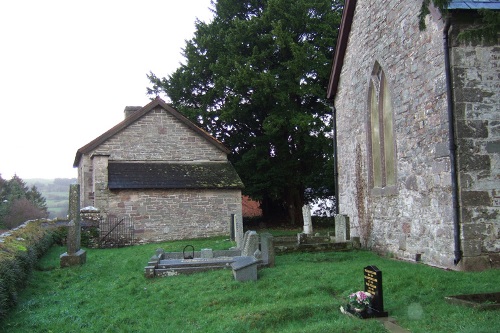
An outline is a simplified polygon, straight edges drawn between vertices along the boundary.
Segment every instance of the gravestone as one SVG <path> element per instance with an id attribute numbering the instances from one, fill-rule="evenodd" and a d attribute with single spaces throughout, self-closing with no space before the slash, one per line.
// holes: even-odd
<path id="1" fill-rule="evenodd" d="M 349 218 L 347 215 L 337 214 L 335 217 L 335 242 L 340 243 L 346 242 L 346 241 L 350 240 L 350 231 Z"/>
<path id="2" fill-rule="evenodd" d="M 209 259 L 210 258 L 214 258 L 213 250 L 209 248 L 204 248 L 203 250 L 202 248 L 200 254 L 201 258 Z"/>
<path id="3" fill-rule="evenodd" d="M 242 239 L 241 250 L 243 251 L 244 248 L 246 243 L 248 242 L 248 236 L 251 231 L 249 230 L 245 232 Z"/>
<path id="4" fill-rule="evenodd" d="M 274 267 L 275 265 L 275 254 L 273 236 L 269 233 L 263 233 L 261 234 L 260 235 L 261 242 L 262 260 L 264 265 L 268 267 Z"/>
<path id="5" fill-rule="evenodd" d="M 259 237 L 256 231 L 247 231 L 244 238 L 243 247 L 241 255 L 244 256 L 254 256 L 257 250 L 259 250 Z"/>
<path id="6" fill-rule="evenodd" d="M 234 221 L 232 216 L 231 218 L 230 216 L 230 220 L 233 220 L 234 230 L 234 236 L 236 243 L 237 249 L 241 249 L 243 245 L 243 239 L 244 235 L 243 226 L 242 215 L 238 214 L 234 214 Z"/>
<path id="7" fill-rule="evenodd" d="M 78 184 L 71 184 L 69 192 L 69 216 L 70 222 L 68 223 L 67 244 L 67 252 L 60 255 L 60 267 L 67 267 L 76 265 L 80 265 L 86 262 L 86 252 L 80 248 L 81 240 L 81 227 L 80 204 L 80 188 Z"/>
<path id="8" fill-rule="evenodd" d="M 302 208 L 303 219 L 304 223 L 303 232 L 305 234 L 312 234 L 313 232 L 312 224 L 311 213 L 309 205 L 304 205 Z"/>
<path id="9" fill-rule="evenodd" d="M 388 313 L 384 311 L 383 299 L 383 295 L 382 272 L 375 266 L 368 266 L 364 268 L 364 286 L 365 292 L 369 292 L 373 297 L 371 301 L 371 304 L 368 310 L 368 317 L 387 317 Z"/>

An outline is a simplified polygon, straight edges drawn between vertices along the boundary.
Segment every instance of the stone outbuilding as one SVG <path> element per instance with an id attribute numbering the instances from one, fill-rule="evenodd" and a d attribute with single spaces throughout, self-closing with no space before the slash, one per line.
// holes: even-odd
<path id="1" fill-rule="evenodd" d="M 78 168 L 78 182 L 80 186 L 80 207 L 92 206 L 99 209 L 103 217 L 127 217 L 133 219 L 136 242 L 151 242 L 222 235 L 229 235 L 231 230 L 230 223 L 234 223 L 236 231 L 242 235 L 242 204 L 241 193 L 243 183 L 227 158 L 229 151 L 224 145 L 185 117 L 158 97 L 144 107 L 126 107 L 124 120 L 78 150 L 73 165 Z"/>
<path id="2" fill-rule="evenodd" d="M 459 270 L 480 270 L 500 266 L 500 53 L 499 40 L 469 42 L 457 39 L 457 35 L 474 24 L 481 24 L 477 8 L 500 10 L 500 1 L 451 1 L 446 18 L 434 6 L 426 19 L 426 30 L 419 30 L 419 13 L 423 0 L 346 0 L 328 90 L 328 98 L 333 101 L 336 132 L 336 167 L 339 175 L 337 193 L 340 213 L 350 217 L 352 235 L 360 237 L 363 244 L 382 253 L 409 260 L 421 261 L 427 264 Z"/>

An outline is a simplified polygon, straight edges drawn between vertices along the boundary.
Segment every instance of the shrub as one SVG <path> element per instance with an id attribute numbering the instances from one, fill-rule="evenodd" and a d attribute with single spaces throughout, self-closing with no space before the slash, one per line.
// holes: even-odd
<path id="1" fill-rule="evenodd" d="M 25 221 L 33 219 L 38 219 L 47 217 L 48 215 L 46 211 L 38 207 L 32 202 L 26 198 L 21 198 L 13 201 L 10 208 L 8 213 L 4 219 L 4 224 L 7 228 L 11 229 L 17 227 Z"/>
<path id="2" fill-rule="evenodd" d="M 81 246 L 84 247 L 93 248 L 97 248 L 99 243 L 99 237 L 100 233 L 99 231 L 99 227 L 93 226 L 86 226 L 81 228 Z"/>
<path id="3" fill-rule="evenodd" d="M 53 244 L 58 234 L 57 229 L 45 228 L 41 227 L 41 221 L 29 221 L 5 234 L 0 237 L 0 319 L 6 316 L 10 309 L 16 306 L 18 292 L 26 286 L 28 278 L 39 259 Z"/>

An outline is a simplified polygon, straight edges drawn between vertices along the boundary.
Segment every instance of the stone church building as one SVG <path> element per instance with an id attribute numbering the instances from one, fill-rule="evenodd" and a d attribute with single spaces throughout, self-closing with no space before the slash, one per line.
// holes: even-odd
<path id="1" fill-rule="evenodd" d="M 213 137 L 201 129 L 158 97 L 144 107 L 126 107 L 124 120 L 78 150 L 73 165 L 78 168 L 78 182 L 80 186 L 80 207 L 92 206 L 99 209 L 103 217 L 128 217 L 134 220 L 135 242 L 150 242 L 230 234 L 230 222 L 234 221 L 237 232 L 242 233 L 242 202 L 241 191 L 243 183 L 227 158 L 229 150 Z"/>
<path id="2" fill-rule="evenodd" d="M 366 246 L 382 253 L 405 259 L 457 270 L 478 270 L 500 267 L 500 47 L 498 42 L 465 42 L 457 38 L 458 33 L 478 21 L 477 8 L 500 10 L 500 1 L 452 1 L 446 18 L 434 7 L 426 19 L 426 29 L 420 32 L 418 16 L 423 0 L 346 0 L 328 90 L 328 98 L 333 101 L 336 131 L 336 163 L 338 171 L 338 194 L 339 212 L 350 217 L 352 235 L 358 236 Z"/>

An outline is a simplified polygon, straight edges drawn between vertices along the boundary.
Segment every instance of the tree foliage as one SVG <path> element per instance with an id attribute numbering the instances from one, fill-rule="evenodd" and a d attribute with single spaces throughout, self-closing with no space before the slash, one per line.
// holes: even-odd
<path id="1" fill-rule="evenodd" d="M 8 181 L 4 180 L 0 174 L 0 225 L 10 229 L 15 227 L 30 219 L 46 218 L 48 213 L 45 199 L 34 185 L 30 189 L 21 178 L 15 175 Z"/>
<path id="2" fill-rule="evenodd" d="M 304 203 L 333 192 L 333 174 L 331 170 L 332 140 L 327 136 L 330 132 L 330 113 L 325 94 L 328 82 L 333 51 L 340 22 L 343 0 L 220 0 L 212 2 L 214 17 L 210 23 L 197 22 L 194 38 L 188 41 L 183 51 L 187 62 L 167 78 L 158 78 L 152 73 L 148 76 L 152 86 L 147 90 L 151 94 L 167 93 L 175 107 L 229 147 L 232 152 L 230 158 L 245 183 L 245 192 L 253 198 L 261 201 L 264 215 L 268 217 L 277 212 L 288 215 L 291 221 L 298 223 L 301 219 L 301 208 Z"/>
<path id="3" fill-rule="evenodd" d="M 473 40 L 478 40 L 482 38 L 489 42 L 494 42 L 498 41 L 498 36 L 500 32 L 500 11 L 496 11 L 481 9 L 478 11 L 481 18 L 481 25 L 472 29 L 468 29 L 464 31 L 460 32 L 458 37 L 462 40 L 468 41 Z"/>

